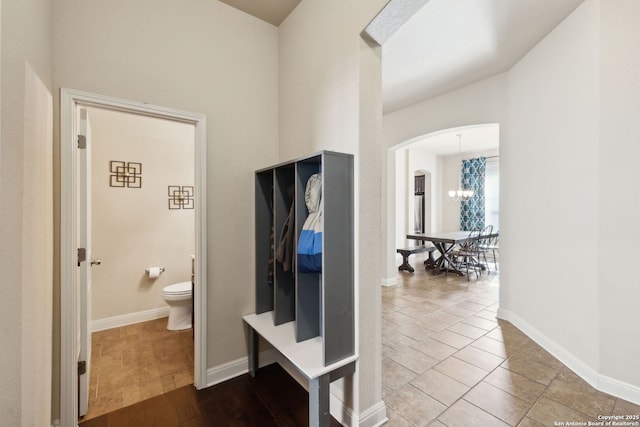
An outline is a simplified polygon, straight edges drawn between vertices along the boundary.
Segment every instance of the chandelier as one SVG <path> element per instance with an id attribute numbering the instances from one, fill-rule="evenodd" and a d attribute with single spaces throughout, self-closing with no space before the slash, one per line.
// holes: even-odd
<path id="1" fill-rule="evenodd" d="M 462 171 L 461 169 L 460 178 L 457 190 L 452 190 L 448 191 L 449 198 L 455 201 L 465 201 L 470 199 L 474 195 L 474 191 L 465 189 L 462 188 Z M 459 151 L 460 163 L 462 164 L 461 139 L 461 134 L 457 134 L 459 141 Z"/>

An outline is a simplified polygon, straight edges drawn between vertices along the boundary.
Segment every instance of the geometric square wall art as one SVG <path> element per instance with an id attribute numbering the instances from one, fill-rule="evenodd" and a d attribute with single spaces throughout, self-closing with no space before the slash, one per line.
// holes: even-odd
<path id="1" fill-rule="evenodd" d="M 134 162 L 114 161 L 110 161 L 110 187 L 117 187 L 141 188 L 142 178 L 142 164 Z"/>
<path id="2" fill-rule="evenodd" d="M 168 197 L 169 195 L 168 205 L 169 209 L 194 209 L 194 186 L 168 186 Z"/>

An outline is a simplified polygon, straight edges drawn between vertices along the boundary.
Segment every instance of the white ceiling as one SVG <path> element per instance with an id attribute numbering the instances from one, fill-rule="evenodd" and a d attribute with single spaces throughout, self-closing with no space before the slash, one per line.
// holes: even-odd
<path id="1" fill-rule="evenodd" d="M 410 18 L 383 44 L 382 53 L 383 104 L 385 114 L 414 104 L 421 101 L 508 70 L 577 7 L 584 0 L 430 0 Z M 405 9 L 407 0 L 391 0 L 386 8 L 400 7 Z"/>

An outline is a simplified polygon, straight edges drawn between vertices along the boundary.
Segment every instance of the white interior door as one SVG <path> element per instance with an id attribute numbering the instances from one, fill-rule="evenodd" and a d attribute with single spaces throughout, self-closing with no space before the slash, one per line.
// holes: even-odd
<path id="1" fill-rule="evenodd" d="M 85 261 L 79 261 L 78 300 L 79 327 L 78 334 L 78 362 L 86 364 L 85 372 L 78 376 L 79 397 L 78 406 L 78 415 L 83 416 L 87 414 L 90 382 L 91 362 L 91 265 L 99 264 L 99 260 L 92 260 L 91 240 L 91 131 L 86 108 L 78 108 L 78 129 L 79 141 L 85 140 L 79 144 L 78 153 L 78 211 L 78 247 L 85 249 Z"/>

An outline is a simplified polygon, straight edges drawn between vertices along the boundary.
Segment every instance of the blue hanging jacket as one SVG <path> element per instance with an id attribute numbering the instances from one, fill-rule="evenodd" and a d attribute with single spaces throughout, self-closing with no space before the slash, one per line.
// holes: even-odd
<path id="1" fill-rule="evenodd" d="M 314 174 L 308 179 L 305 194 L 305 202 L 309 213 L 304 223 L 299 237 L 297 249 L 297 257 L 298 271 L 303 272 L 322 272 L 322 238 L 323 226 L 322 205 L 321 201 L 322 193 L 322 179 L 321 174 Z"/>

